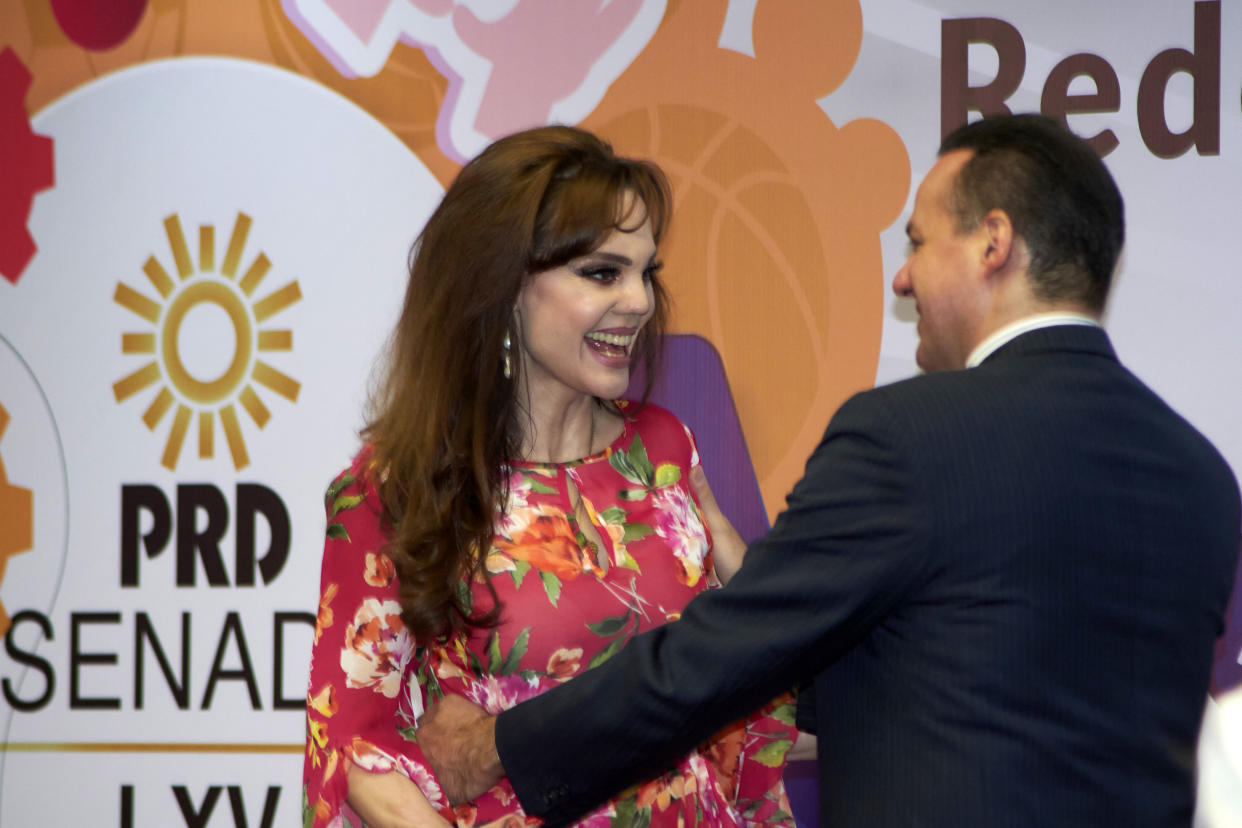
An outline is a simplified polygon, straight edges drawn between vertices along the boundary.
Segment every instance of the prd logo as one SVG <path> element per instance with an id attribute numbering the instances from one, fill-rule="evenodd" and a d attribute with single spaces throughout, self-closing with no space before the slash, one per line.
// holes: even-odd
<path id="1" fill-rule="evenodd" d="M 118 281 L 113 301 L 150 323 L 155 330 L 122 333 L 122 353 L 150 357 L 143 365 L 112 385 L 118 404 L 152 386 L 159 388 L 141 417 L 152 432 L 170 410 L 174 411 L 161 462 L 169 470 L 175 469 L 192 419 L 197 414 L 197 456 L 206 459 L 215 456 L 215 422 L 218 418 L 236 471 L 250 464 L 236 409 L 238 403 L 261 430 L 272 416 L 255 389 L 256 383 L 295 403 L 301 385 L 259 357 L 263 353 L 292 351 L 292 330 L 259 327 L 302 298 L 296 279 L 258 300 L 252 300 L 272 266 L 266 255 L 260 250 L 238 280 L 237 276 L 252 219 L 239 211 L 217 274 L 214 225 L 199 226 L 197 269 L 176 213 L 165 219 L 164 225 L 177 276 L 175 281 L 154 254 L 148 258 L 142 270 L 159 296 L 158 300 Z M 226 326 L 232 327 L 232 338 L 217 335 Z"/>

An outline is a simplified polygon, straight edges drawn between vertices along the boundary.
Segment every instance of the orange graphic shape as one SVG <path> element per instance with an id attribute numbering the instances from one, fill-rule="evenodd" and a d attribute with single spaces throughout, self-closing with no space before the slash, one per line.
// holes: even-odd
<path id="1" fill-rule="evenodd" d="M 881 333 L 885 284 L 879 235 L 899 214 L 908 193 L 910 170 L 905 147 L 890 126 L 864 118 L 838 127 L 815 102 L 842 84 L 856 60 L 863 32 L 858 1 L 759 3 L 753 25 L 754 58 L 717 47 L 727 1 L 673 4 L 648 47 L 614 85 L 584 125 L 608 137 L 622 153 L 649 156 L 664 168 L 674 184 L 675 210 L 663 275 L 676 303 L 672 329 L 702 335 L 717 347 L 723 358 L 767 511 L 774 517 L 819 439 L 830 416 L 847 396 L 874 383 Z"/>
<path id="2" fill-rule="evenodd" d="M 33 495 L 31 490 L 12 485 L 8 482 L 2 460 L 0 463 L 0 585 L 2 585 L 9 558 L 33 548 Z M 0 602 L 0 638 L 5 635 L 10 625 L 10 618 L 1 600 Z M 10 420 L 10 415 L 0 403 L 0 442 Z"/>
<path id="3" fill-rule="evenodd" d="M 665 247 L 666 278 L 676 303 L 673 330 L 702 334 L 717 346 L 724 359 L 768 514 L 775 515 L 835 409 L 850 393 L 873 385 L 879 351 L 885 284 L 878 234 L 900 214 L 910 184 L 907 151 L 890 126 L 865 118 L 839 126 L 815 103 L 849 77 L 862 41 L 862 15 L 859 0 L 770 0 L 757 4 L 752 29 L 755 58 L 718 47 L 728 0 L 669 0 L 665 18 L 645 50 L 613 85 L 584 125 L 608 137 L 622 154 L 650 156 L 668 171 L 674 183 L 677 209 L 671 237 Z M 89 52 L 68 41 L 44 0 L 17 0 L 0 10 L 0 46 L 11 45 L 35 75 L 26 105 L 32 113 L 61 95 L 112 70 L 163 57 L 209 54 L 254 59 L 304 75 L 350 99 L 394 132 L 444 184 L 460 169 L 435 143 L 435 123 L 449 84 L 419 49 L 398 43 L 383 70 L 372 78 L 344 79 L 284 14 L 280 0 L 221 5 L 210 0 L 152 0 L 130 38 L 109 51 Z"/>
<path id="4" fill-rule="evenodd" d="M 35 77 L 26 102 L 28 112 L 35 113 L 59 97 L 110 72 L 147 61 L 195 55 L 228 56 L 264 62 L 304 75 L 346 97 L 386 126 L 414 152 L 440 182 L 448 184 L 461 166 L 443 154 L 435 140 L 436 119 L 449 85 L 420 49 L 399 42 L 382 71 L 372 78 L 344 79 L 285 15 L 279 0 L 221 4 L 215 0 L 151 0 L 129 36 L 113 48 L 95 52 L 78 46 L 62 30 L 47 0 L 15 0 L 0 5 L 0 49 L 10 45 Z"/>

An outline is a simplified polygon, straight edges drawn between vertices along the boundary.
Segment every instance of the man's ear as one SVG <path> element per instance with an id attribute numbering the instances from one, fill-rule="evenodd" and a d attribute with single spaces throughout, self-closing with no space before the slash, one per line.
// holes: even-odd
<path id="1" fill-rule="evenodd" d="M 1004 269 L 1016 251 L 1013 223 L 1007 213 L 999 209 L 992 209 L 983 218 L 980 224 L 980 229 L 983 234 L 985 245 L 982 264 L 988 274 Z"/>

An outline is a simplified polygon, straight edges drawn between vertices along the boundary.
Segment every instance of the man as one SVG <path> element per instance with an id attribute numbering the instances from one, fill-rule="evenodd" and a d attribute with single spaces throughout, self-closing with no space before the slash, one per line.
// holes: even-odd
<path id="1" fill-rule="evenodd" d="M 432 714 L 418 736 L 451 794 L 474 794 L 506 772 L 527 812 L 561 825 L 637 779 L 654 774 L 722 725 L 790 686 L 814 680 L 800 701 L 799 724 L 818 732 L 822 826 L 1189 826 L 1192 812 L 1195 741 L 1239 547 L 1239 494 L 1233 475 L 1213 447 L 1118 362 L 1099 321 L 1123 239 L 1123 203 L 1110 174 L 1086 144 L 1041 116 L 1006 116 L 978 121 L 951 134 L 918 192 L 909 226 L 910 256 L 893 281 L 894 292 L 914 299 L 920 315 L 917 361 L 928 374 L 857 395 L 839 409 L 768 536 L 753 545 L 729 586 L 693 600 L 681 620 L 636 638 L 609 662 L 494 719 L 453 705 Z"/>

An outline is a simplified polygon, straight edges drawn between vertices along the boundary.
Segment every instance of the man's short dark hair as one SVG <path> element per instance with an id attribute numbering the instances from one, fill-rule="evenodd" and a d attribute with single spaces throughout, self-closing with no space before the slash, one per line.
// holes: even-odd
<path id="1" fill-rule="evenodd" d="M 1005 211 L 1030 252 L 1029 274 L 1036 297 L 1046 301 L 1076 301 L 1097 312 L 1102 311 L 1124 240 L 1124 209 L 1122 197 L 1109 171 L 1094 150 L 1056 121 L 1038 114 L 991 116 L 958 128 L 943 140 L 939 154 L 965 148 L 975 153 L 959 172 L 951 192 L 949 208 L 954 212 L 961 233 L 974 228 L 992 208 Z"/>

